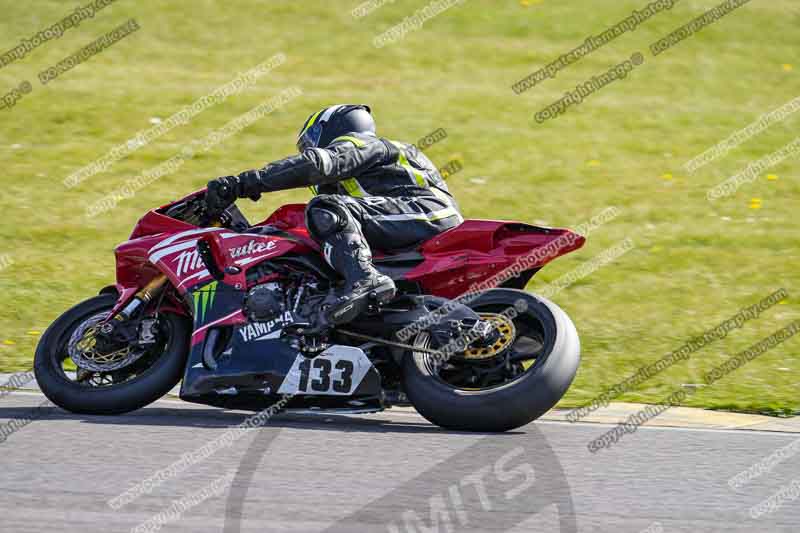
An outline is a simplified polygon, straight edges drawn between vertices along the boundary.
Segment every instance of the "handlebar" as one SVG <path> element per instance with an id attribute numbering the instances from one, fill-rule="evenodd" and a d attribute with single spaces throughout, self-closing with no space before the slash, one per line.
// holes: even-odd
<path id="1" fill-rule="evenodd" d="M 163 213 L 171 218 L 197 226 L 204 227 L 214 225 L 219 222 L 224 211 L 215 213 L 208 210 L 205 200 L 205 194 L 199 194 L 178 203 L 172 206 Z"/>
<path id="2" fill-rule="evenodd" d="M 225 227 L 237 231 L 243 231 L 250 227 L 249 223 L 234 203 L 223 210 L 209 211 L 205 201 L 205 194 L 201 193 L 176 204 L 167 209 L 164 213 L 171 218 L 200 227 Z"/>
<path id="3" fill-rule="evenodd" d="M 221 225 L 220 219 L 221 213 L 214 213 L 205 208 L 199 213 L 198 222 L 198 226 L 204 227 Z"/>

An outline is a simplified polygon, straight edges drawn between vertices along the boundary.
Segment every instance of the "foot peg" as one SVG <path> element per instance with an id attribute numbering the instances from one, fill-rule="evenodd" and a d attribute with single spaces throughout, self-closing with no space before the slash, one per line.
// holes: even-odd
<path id="1" fill-rule="evenodd" d="M 369 296 L 369 301 L 378 305 L 384 305 L 394 299 L 396 292 L 396 288 L 393 282 L 389 284 L 385 284 L 370 291 Z"/>

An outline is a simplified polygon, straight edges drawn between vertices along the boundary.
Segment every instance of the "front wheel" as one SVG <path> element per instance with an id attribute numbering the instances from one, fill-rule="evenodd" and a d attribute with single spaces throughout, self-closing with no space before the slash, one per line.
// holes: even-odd
<path id="1" fill-rule="evenodd" d="M 580 360 L 580 344 L 577 332 L 571 320 L 558 306 L 546 299 L 520 290 L 508 289 L 496 289 L 485 292 L 467 304 L 484 320 L 494 325 L 495 333 L 490 343 L 480 346 L 472 345 L 446 358 L 425 352 L 407 353 L 403 365 L 405 391 L 415 408 L 428 420 L 447 429 L 490 432 L 506 431 L 525 425 L 546 413 L 563 397 L 574 379 Z M 430 337 L 424 331 L 415 338 L 415 346 L 430 349 Z"/>
<path id="2" fill-rule="evenodd" d="M 107 318 L 116 302 L 114 295 L 101 295 L 77 305 L 62 315 L 48 328 L 37 347 L 34 366 L 36 379 L 43 393 L 55 404 L 73 413 L 106 415 L 121 414 L 141 408 L 160 398 L 178 383 L 182 375 L 189 347 L 190 324 L 187 318 L 170 313 L 162 313 L 148 318 L 152 339 L 146 346 L 115 345 L 99 345 L 95 333 Z"/>

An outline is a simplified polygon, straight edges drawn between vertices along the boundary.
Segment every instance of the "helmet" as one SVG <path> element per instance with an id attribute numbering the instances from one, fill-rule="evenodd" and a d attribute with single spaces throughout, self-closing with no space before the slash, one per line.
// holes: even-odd
<path id="1" fill-rule="evenodd" d="M 372 117 L 370 107 L 365 105 L 335 105 L 324 109 L 310 116 L 303 125 L 297 140 L 297 147 L 299 152 L 312 147 L 325 147 L 338 137 L 348 133 L 375 133 L 376 129 L 375 123 Z"/>

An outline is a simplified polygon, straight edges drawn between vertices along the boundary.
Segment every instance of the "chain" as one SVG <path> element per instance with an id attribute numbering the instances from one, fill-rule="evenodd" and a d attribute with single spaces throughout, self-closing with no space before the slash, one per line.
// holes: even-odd
<path id="1" fill-rule="evenodd" d="M 427 348 L 420 347 L 387 340 L 382 338 L 370 336 L 358 333 L 340 329 L 335 330 L 345 335 L 383 345 L 406 349 L 412 351 L 434 355 L 438 354 L 440 351 Z"/>

